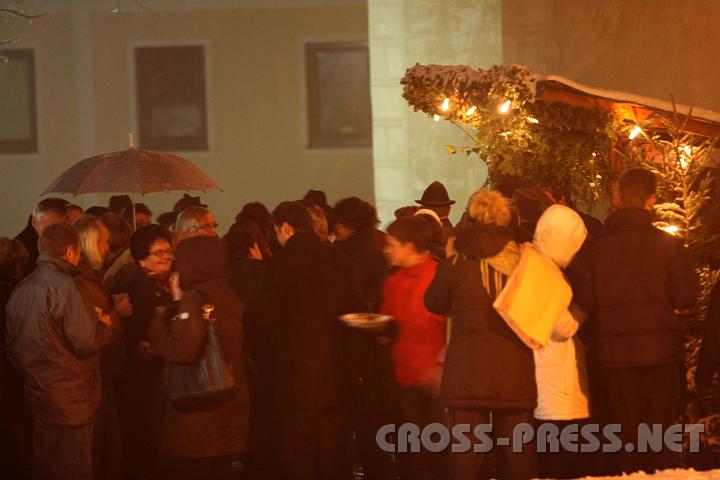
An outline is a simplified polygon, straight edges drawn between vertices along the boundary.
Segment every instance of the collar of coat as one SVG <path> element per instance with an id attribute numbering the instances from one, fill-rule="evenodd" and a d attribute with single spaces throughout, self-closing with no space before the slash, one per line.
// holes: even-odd
<path id="1" fill-rule="evenodd" d="M 607 219 L 605 224 L 606 228 L 612 230 L 631 229 L 639 227 L 652 227 L 653 213 L 645 209 L 633 207 L 625 207 L 613 212 Z"/>
<path id="2" fill-rule="evenodd" d="M 60 257 L 50 255 L 45 253 L 41 253 L 38 258 L 37 263 L 38 267 L 45 265 L 51 265 L 59 271 L 66 274 L 72 276 L 77 276 L 80 272 L 77 267 L 72 265 Z"/>
<path id="3" fill-rule="evenodd" d="M 380 248 L 382 247 L 378 244 L 374 228 L 370 227 L 361 230 L 355 233 L 347 239 L 340 241 L 336 241 L 334 244 L 347 255 L 351 256 L 360 250 L 368 248 Z"/>
<path id="4" fill-rule="evenodd" d="M 508 227 L 476 223 L 470 226 L 459 234 L 454 245 L 456 250 L 460 253 L 472 258 L 482 259 L 494 256 L 502 252 L 506 245 L 514 239 L 513 233 Z"/>

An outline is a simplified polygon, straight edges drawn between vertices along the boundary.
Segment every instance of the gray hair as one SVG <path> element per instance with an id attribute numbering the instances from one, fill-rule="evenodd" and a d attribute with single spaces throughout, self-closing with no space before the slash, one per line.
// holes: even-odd
<path id="1" fill-rule="evenodd" d="M 178 216 L 175 226 L 175 231 L 179 233 L 193 233 L 200 229 L 200 220 L 211 213 L 209 209 L 204 207 L 194 206 L 184 209 Z"/>

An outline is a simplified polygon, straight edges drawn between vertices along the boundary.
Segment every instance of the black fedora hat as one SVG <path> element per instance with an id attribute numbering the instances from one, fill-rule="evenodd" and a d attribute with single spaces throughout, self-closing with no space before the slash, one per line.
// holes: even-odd
<path id="1" fill-rule="evenodd" d="M 440 207 L 454 205 L 455 201 L 450 199 L 447 191 L 444 185 L 440 181 L 435 181 L 427 187 L 423 193 L 422 198 L 415 202 L 421 205 L 432 207 Z"/>

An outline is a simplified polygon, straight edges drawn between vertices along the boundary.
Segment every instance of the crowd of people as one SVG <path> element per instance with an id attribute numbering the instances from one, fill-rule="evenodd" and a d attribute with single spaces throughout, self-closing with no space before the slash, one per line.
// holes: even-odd
<path id="1" fill-rule="evenodd" d="M 622 424 L 622 440 L 633 441 L 639 423 L 673 425 L 684 404 L 682 317 L 693 310 L 700 290 L 692 259 L 680 240 L 652 226 L 656 184 L 652 172 L 633 168 L 619 179 L 622 207 L 611 213 L 604 224 L 537 190 L 497 191 L 483 188 L 472 194 L 457 226 L 448 219 L 454 204 L 442 182 L 432 182 L 415 205 L 398 207 L 395 220 L 382 232 L 374 206 L 354 196 L 329 205 L 323 192 L 311 189 L 302 200 L 281 202 L 272 212 L 258 202 L 245 204 L 221 239 L 213 212 L 196 197 L 184 195 L 170 212 L 159 215 L 123 196 L 112 197 L 109 206 L 84 209 L 58 198 L 41 199 L 22 234 L 0 240 L 0 338 L 4 351 L 0 359 L 0 464 L 4 478 L 79 479 L 354 479 L 388 479 L 566 478 L 672 467 L 673 455 L 554 453 L 500 446 L 491 452 L 388 452 L 378 446 L 377 433 L 386 424 L 492 425 L 492 436 L 512 438 L 518 424 Z M 525 242 L 563 272 L 573 291 L 573 303 L 553 322 L 551 338 L 544 349 L 532 350 L 492 306 L 519 264 Z M 720 363 L 720 286 L 713 293 L 696 381 L 699 389 L 708 388 Z M 388 315 L 394 320 L 374 328 L 357 329 L 338 320 L 343 314 L 362 312 Z"/>

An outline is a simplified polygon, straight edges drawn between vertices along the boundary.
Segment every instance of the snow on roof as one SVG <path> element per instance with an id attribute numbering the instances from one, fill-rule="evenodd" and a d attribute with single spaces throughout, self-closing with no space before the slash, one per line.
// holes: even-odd
<path id="1" fill-rule="evenodd" d="M 558 75 L 544 75 L 535 74 L 536 78 L 538 82 L 549 81 L 553 81 L 572 88 L 586 94 L 611 100 L 620 103 L 633 103 L 650 108 L 667 112 L 673 112 L 673 104 L 670 102 L 625 92 L 614 91 L 591 87 L 570 80 Z M 692 107 L 692 117 L 720 124 L 720 113 L 705 109 Z M 685 115 L 690 111 L 690 107 L 685 105 L 676 104 L 676 108 L 679 114 Z"/>

